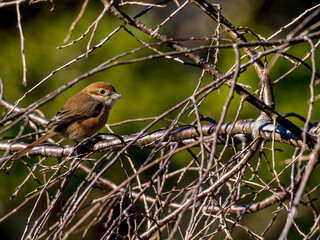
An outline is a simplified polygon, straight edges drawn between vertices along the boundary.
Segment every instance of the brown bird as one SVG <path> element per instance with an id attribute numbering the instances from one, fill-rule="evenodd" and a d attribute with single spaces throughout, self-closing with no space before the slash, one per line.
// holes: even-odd
<path id="1" fill-rule="evenodd" d="M 80 92 L 69 99 L 64 106 L 47 124 L 48 131 L 41 137 L 22 150 L 12 156 L 13 160 L 19 159 L 32 149 L 48 139 L 49 138 L 57 135 L 73 141 L 80 141 L 97 133 L 106 123 L 111 109 L 116 99 L 123 97 L 117 93 L 115 89 L 111 84 L 104 82 L 96 82 L 89 85 Z"/>

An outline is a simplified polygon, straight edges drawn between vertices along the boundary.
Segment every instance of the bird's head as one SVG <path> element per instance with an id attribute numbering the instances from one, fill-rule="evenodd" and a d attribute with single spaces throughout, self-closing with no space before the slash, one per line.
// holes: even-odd
<path id="1" fill-rule="evenodd" d="M 117 93 L 115 89 L 111 84 L 104 82 L 96 82 L 89 85 L 81 91 L 88 94 L 89 94 L 94 98 L 100 101 L 105 103 L 107 106 L 112 107 L 112 106 L 116 100 L 122 97 L 121 95 Z"/>

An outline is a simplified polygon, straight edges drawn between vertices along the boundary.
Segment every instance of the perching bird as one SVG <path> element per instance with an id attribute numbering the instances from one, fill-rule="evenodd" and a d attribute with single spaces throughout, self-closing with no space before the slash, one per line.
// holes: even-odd
<path id="1" fill-rule="evenodd" d="M 97 133 L 106 123 L 111 109 L 116 99 L 123 97 L 117 93 L 115 89 L 111 84 L 104 82 L 96 82 L 89 85 L 80 92 L 69 99 L 64 106 L 47 124 L 48 131 L 41 137 L 22 150 L 13 155 L 12 160 L 18 159 L 24 156 L 29 151 L 51 137 L 57 135 L 73 141 L 80 141 Z"/>

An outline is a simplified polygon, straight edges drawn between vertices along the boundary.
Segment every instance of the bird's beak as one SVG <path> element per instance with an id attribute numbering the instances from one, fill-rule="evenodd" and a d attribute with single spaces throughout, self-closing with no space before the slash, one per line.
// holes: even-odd
<path id="1" fill-rule="evenodd" d="M 113 93 L 111 97 L 111 98 L 115 100 L 118 99 L 119 99 L 123 97 L 121 95 L 117 93 Z"/>

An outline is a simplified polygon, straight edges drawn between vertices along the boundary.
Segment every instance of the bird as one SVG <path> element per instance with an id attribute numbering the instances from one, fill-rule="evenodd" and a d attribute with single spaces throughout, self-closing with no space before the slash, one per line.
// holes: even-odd
<path id="1" fill-rule="evenodd" d="M 96 82 L 89 85 L 68 100 L 65 104 L 54 116 L 45 127 L 49 128 L 45 134 L 22 150 L 14 154 L 11 159 L 16 160 L 21 158 L 27 154 L 31 150 L 51 137 L 58 135 L 64 138 L 77 142 L 92 136 L 100 130 L 104 126 L 107 121 L 110 111 L 116 100 L 122 97 L 109 82 Z"/>

